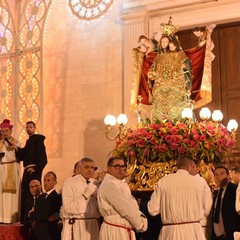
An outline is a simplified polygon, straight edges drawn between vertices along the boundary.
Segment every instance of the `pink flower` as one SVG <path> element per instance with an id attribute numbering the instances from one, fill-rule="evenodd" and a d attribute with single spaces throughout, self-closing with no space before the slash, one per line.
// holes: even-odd
<path id="1" fill-rule="evenodd" d="M 152 137 L 149 142 L 150 142 L 151 145 L 155 145 L 156 143 L 156 138 Z"/>
<path id="2" fill-rule="evenodd" d="M 226 142 L 225 139 L 219 139 L 217 142 L 218 145 L 222 145 L 222 147 L 225 143 Z"/>
<path id="3" fill-rule="evenodd" d="M 135 157 L 136 155 L 135 151 L 132 149 L 131 148 L 128 152 L 128 156 L 131 157 Z"/>
<path id="4" fill-rule="evenodd" d="M 165 140 L 167 143 L 171 143 L 172 141 L 172 136 L 171 135 L 167 135 L 165 138 Z"/>
<path id="5" fill-rule="evenodd" d="M 168 121 L 170 122 L 166 122 L 165 124 L 167 128 L 172 128 L 173 126 L 172 122 Z"/>
<path id="6" fill-rule="evenodd" d="M 207 132 L 211 135 L 216 135 L 217 133 L 217 129 L 216 129 L 212 126 L 208 125 L 210 126 L 207 126 Z"/>
<path id="7" fill-rule="evenodd" d="M 194 140 L 198 140 L 200 137 L 198 134 L 194 134 L 193 137 Z"/>
<path id="8" fill-rule="evenodd" d="M 141 133 L 139 134 L 143 137 L 146 137 L 147 133 L 146 129 L 141 128 L 139 132 Z"/>
<path id="9" fill-rule="evenodd" d="M 193 134 L 197 134 L 197 130 L 193 128 L 191 131 Z"/>
<path id="10" fill-rule="evenodd" d="M 202 134 L 200 137 L 201 142 L 202 141 L 206 141 L 206 135 Z"/>
<path id="11" fill-rule="evenodd" d="M 178 146 L 178 152 L 180 155 L 186 153 L 187 151 L 187 150 L 184 146 L 180 146 L 179 148 Z"/>
<path id="12" fill-rule="evenodd" d="M 173 142 L 170 144 L 171 151 L 172 150 L 176 150 L 178 148 L 178 144 L 177 144 Z"/>
<path id="13" fill-rule="evenodd" d="M 157 154 L 160 150 L 160 145 L 155 145 L 153 149 Z"/>
<path id="14" fill-rule="evenodd" d="M 152 133 L 147 132 L 146 137 L 148 139 L 152 139 L 153 135 L 152 137 Z"/>
<path id="15" fill-rule="evenodd" d="M 234 144 L 234 143 L 233 139 L 231 139 L 229 138 L 226 143 L 226 147 L 228 148 L 233 146 Z"/>
<path id="16" fill-rule="evenodd" d="M 160 152 L 167 152 L 168 148 L 167 148 L 166 144 L 161 144 L 160 147 Z"/>
<path id="17" fill-rule="evenodd" d="M 166 131 L 167 133 L 166 129 L 161 129 L 163 130 L 159 131 L 159 136 L 162 137 L 166 136 Z"/>
<path id="18" fill-rule="evenodd" d="M 141 148 L 145 147 L 145 143 L 142 139 L 138 139 L 140 140 L 137 140 L 137 146 Z"/>
<path id="19" fill-rule="evenodd" d="M 136 142 L 132 139 L 131 138 L 128 142 L 129 147 L 130 146 L 133 146 L 135 143 Z"/>
<path id="20" fill-rule="evenodd" d="M 180 143 L 182 140 L 182 136 L 178 135 L 173 135 L 172 137 L 172 141 L 176 143 Z"/>
<path id="21" fill-rule="evenodd" d="M 149 148 L 145 148 L 144 152 L 144 156 L 149 156 L 149 151 L 150 153 Z"/>
<path id="22" fill-rule="evenodd" d="M 211 150 L 213 146 L 212 143 L 208 142 L 206 142 L 205 145 L 206 148 L 210 150 L 210 148 Z"/>
<path id="23" fill-rule="evenodd" d="M 178 128 L 184 130 L 187 128 L 185 124 L 180 122 L 177 124 L 177 126 Z"/>
<path id="24" fill-rule="evenodd" d="M 197 145 L 195 141 L 190 141 L 190 144 L 191 148 L 196 148 Z"/>
<path id="25" fill-rule="evenodd" d="M 185 138 L 183 141 L 185 144 L 190 145 L 191 141 L 189 138 Z"/>
<path id="26" fill-rule="evenodd" d="M 141 128 L 135 127 L 127 130 L 125 135 L 121 135 L 121 138 L 116 138 L 115 145 L 114 154 L 124 156 L 128 159 L 132 157 L 139 159 L 143 159 L 147 157 L 148 161 L 168 161 L 175 158 L 180 154 L 189 153 L 202 159 L 209 164 L 216 159 L 220 159 L 228 153 L 228 149 L 231 149 L 234 145 L 234 139 L 224 126 L 210 121 L 197 122 L 187 126 L 184 122 L 174 122 L 166 121 L 168 122 L 154 123 Z M 142 163 L 137 160 L 137 165 L 141 165 Z"/>
<path id="27" fill-rule="evenodd" d="M 173 135 L 177 134 L 179 130 L 175 127 L 174 127 L 170 129 L 170 133 Z"/>

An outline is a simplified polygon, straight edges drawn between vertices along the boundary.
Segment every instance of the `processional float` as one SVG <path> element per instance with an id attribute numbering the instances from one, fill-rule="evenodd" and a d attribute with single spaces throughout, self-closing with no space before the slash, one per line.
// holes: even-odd
<path id="1" fill-rule="evenodd" d="M 111 115 L 107 115 L 104 120 L 106 127 L 106 137 L 110 140 L 115 140 L 115 146 L 111 154 L 124 158 L 128 166 L 127 172 L 130 188 L 134 191 L 152 191 L 160 178 L 176 171 L 176 161 L 179 156 L 185 154 L 191 155 L 199 164 L 202 176 L 206 179 L 210 186 L 214 184 L 213 180 L 212 169 L 226 158 L 231 158 L 236 139 L 236 131 L 238 127 L 236 120 L 231 119 L 226 127 L 221 123 L 223 116 L 220 110 L 214 110 L 212 114 L 209 109 L 203 106 L 212 101 L 212 93 L 211 64 L 214 58 L 212 51 L 214 46 L 211 37 L 215 25 L 209 25 L 204 30 L 196 28 L 194 33 L 199 39 L 199 44 L 194 48 L 183 51 L 176 34 L 177 30 L 170 18 L 168 24 L 161 24 L 161 39 L 166 37 L 168 44 L 166 50 L 162 50 L 155 39 L 149 39 L 143 35 L 139 39 L 140 46 L 133 49 L 133 75 L 131 93 L 131 107 L 137 114 L 137 125 L 132 127 L 126 127 L 127 119 L 126 115 L 120 114 L 117 119 Z M 200 121 L 196 120 L 192 110 L 203 107 L 200 112 Z M 111 137 L 111 129 L 118 121 L 119 129 L 116 135 Z M 180 104 L 176 103 L 177 94 L 181 95 L 184 89 L 184 93 Z M 158 118 L 153 118 L 152 113 L 157 105 Z M 150 108 L 149 116 L 143 118 L 146 114 L 145 108 Z M 174 108 L 173 115 L 165 109 Z M 158 95 L 166 94 L 167 98 L 164 104 L 165 99 Z M 175 112 L 181 112 L 179 116 L 174 116 Z M 176 48 L 171 50 L 171 42 Z M 161 64 L 157 68 L 158 60 Z M 159 98 L 162 102 L 156 102 Z"/>

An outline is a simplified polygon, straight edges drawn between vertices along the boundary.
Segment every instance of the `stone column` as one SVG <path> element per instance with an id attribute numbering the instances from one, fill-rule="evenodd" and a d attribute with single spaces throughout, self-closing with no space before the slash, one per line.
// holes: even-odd
<path id="1" fill-rule="evenodd" d="M 143 9 L 132 14 L 122 15 L 121 18 L 123 21 L 122 39 L 123 39 L 123 76 L 123 104 L 124 108 L 123 110 L 127 115 L 129 119 L 129 124 L 132 125 L 131 122 L 132 122 L 134 126 L 137 122 L 137 117 L 134 112 L 130 110 L 130 96 L 132 76 L 133 62 L 132 53 L 132 49 L 139 45 L 138 40 L 139 35 L 149 35 L 149 20 L 147 12 Z"/>

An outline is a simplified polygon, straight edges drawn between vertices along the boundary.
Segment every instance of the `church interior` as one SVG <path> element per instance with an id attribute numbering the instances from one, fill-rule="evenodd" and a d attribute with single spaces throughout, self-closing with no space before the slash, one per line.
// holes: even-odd
<path id="1" fill-rule="evenodd" d="M 130 109 L 130 96 L 133 64 L 132 49 L 138 46 L 138 38 L 141 34 L 150 37 L 154 32 L 159 41 L 159 27 L 161 23 L 167 23 L 171 15 L 173 24 L 178 26 L 178 35 L 183 49 L 191 48 L 195 45 L 192 29 L 196 27 L 204 27 L 211 24 L 217 24 L 212 34 L 212 40 L 215 45 L 213 51 L 215 58 L 212 64 L 212 101 L 206 105 L 212 111 L 219 108 L 223 114 L 223 124 L 226 125 L 229 119 L 236 119 L 240 124 L 240 15 L 240 0 L 234 0 L 121 0 L 101 1 L 61 0 L 6 0 L 0 2 L 0 70 L 0 120 L 8 118 L 13 125 L 13 136 L 21 141 L 23 147 L 27 138 L 25 123 L 31 120 L 36 123 L 38 132 L 46 136 L 45 142 L 48 162 L 43 172 L 54 171 L 58 178 L 57 190 L 61 190 L 63 181 L 73 174 L 73 165 L 84 156 L 94 159 L 96 166 L 101 170 L 105 170 L 107 161 L 115 145 L 115 141 L 109 141 L 105 136 L 105 130 L 104 117 L 108 114 L 118 115 L 122 113 L 126 114 L 128 118 L 127 127 L 137 125 L 138 121 L 137 114 Z M 98 4 L 105 4 L 101 11 L 90 15 L 73 5 L 77 2 L 87 4 L 89 8 L 94 7 Z M 239 129 L 236 133 L 236 148 L 240 147 Z M 236 163 L 238 157 L 236 152 Z"/>
<path id="2" fill-rule="evenodd" d="M 108 141 L 105 137 L 105 126 L 103 120 L 107 114 L 119 115 L 124 112 L 128 118 L 127 125 L 132 126 L 137 124 L 137 116 L 130 108 L 130 96 L 132 73 L 132 49 L 138 45 L 138 37 L 143 34 L 147 36 L 159 31 L 159 24 L 168 22 L 170 15 L 174 24 L 179 26 L 179 33 L 185 35 L 195 27 L 200 27 L 212 24 L 217 24 L 212 36 L 215 46 L 213 53 L 218 54 L 213 62 L 213 99 L 209 106 L 211 110 L 220 109 L 224 115 L 223 123 L 227 124 L 228 119 L 240 120 L 239 111 L 240 92 L 239 61 L 239 16 L 240 2 L 232 0 L 204 1 L 161 1 L 157 0 L 139 1 L 135 0 L 127 1 L 112 1 L 106 13 L 99 17 L 80 19 L 73 12 L 70 7 L 71 1 L 51 0 L 39 1 L 28 0 L 24 1 L 1 1 L 2 21 L 1 25 L 8 30 L 1 35 L 1 49 L 2 69 L 7 67 L 5 59 L 11 59 L 11 76 L 1 73 L 1 120 L 9 118 L 14 125 L 13 135 L 22 140 L 23 145 L 26 138 L 25 127 L 25 122 L 29 120 L 35 121 L 39 132 L 46 136 L 46 145 L 48 161 L 45 171 L 54 170 L 58 177 L 58 187 L 60 191 L 63 180 L 71 176 L 74 163 L 84 156 L 92 157 L 100 169 L 106 167 L 106 162 L 114 146 L 114 141 Z M 183 37 L 181 44 L 183 48 L 189 48 L 189 37 L 185 42 Z"/>

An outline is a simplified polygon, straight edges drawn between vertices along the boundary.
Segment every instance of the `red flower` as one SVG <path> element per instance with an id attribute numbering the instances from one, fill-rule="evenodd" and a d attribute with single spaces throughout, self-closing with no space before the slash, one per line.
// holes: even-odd
<path id="1" fill-rule="evenodd" d="M 160 150 L 159 148 L 160 152 L 167 152 L 168 148 L 167 148 L 166 144 L 161 144 L 160 146 Z"/>
<path id="2" fill-rule="evenodd" d="M 197 134 L 195 134 L 194 133 L 193 138 L 195 141 L 199 139 L 201 137 Z"/>
<path id="3" fill-rule="evenodd" d="M 190 144 L 191 148 L 196 148 L 197 145 L 195 141 L 190 141 Z"/>
<path id="4" fill-rule="evenodd" d="M 143 127 L 134 127 L 127 130 L 125 135 L 121 133 L 121 138 L 116 138 L 114 153 L 116 155 L 122 156 L 128 159 L 133 157 L 137 159 L 137 164 L 141 165 L 143 160 L 148 161 L 169 161 L 176 158 L 181 154 L 188 153 L 208 163 L 215 161 L 215 162 L 225 157 L 234 145 L 234 141 L 231 135 L 223 125 L 210 121 L 196 122 L 189 125 L 184 122 L 174 122 L 166 121 L 168 122 L 152 123 Z"/>
<path id="5" fill-rule="evenodd" d="M 173 142 L 170 144 L 171 151 L 172 150 L 177 150 L 177 149 L 179 145 Z"/>
<path id="6" fill-rule="evenodd" d="M 206 137 L 203 133 L 200 137 L 201 142 L 202 141 L 206 141 Z"/>
<path id="7" fill-rule="evenodd" d="M 174 127 L 170 129 L 170 133 L 173 135 L 177 134 L 179 130 L 178 128 Z"/>
<path id="8" fill-rule="evenodd" d="M 136 142 L 132 139 L 131 138 L 128 142 L 129 147 L 130 146 L 133 146 L 135 143 Z"/>
<path id="9" fill-rule="evenodd" d="M 165 140 L 167 143 L 171 143 L 172 141 L 172 136 L 171 135 L 167 135 L 165 138 Z"/>
<path id="10" fill-rule="evenodd" d="M 145 143 L 142 139 L 138 139 L 137 142 L 137 147 L 143 148 L 144 146 L 145 148 Z"/>
<path id="11" fill-rule="evenodd" d="M 136 156 L 136 154 L 133 149 L 130 149 L 128 153 L 128 156 L 131 157 L 132 157 Z"/>

